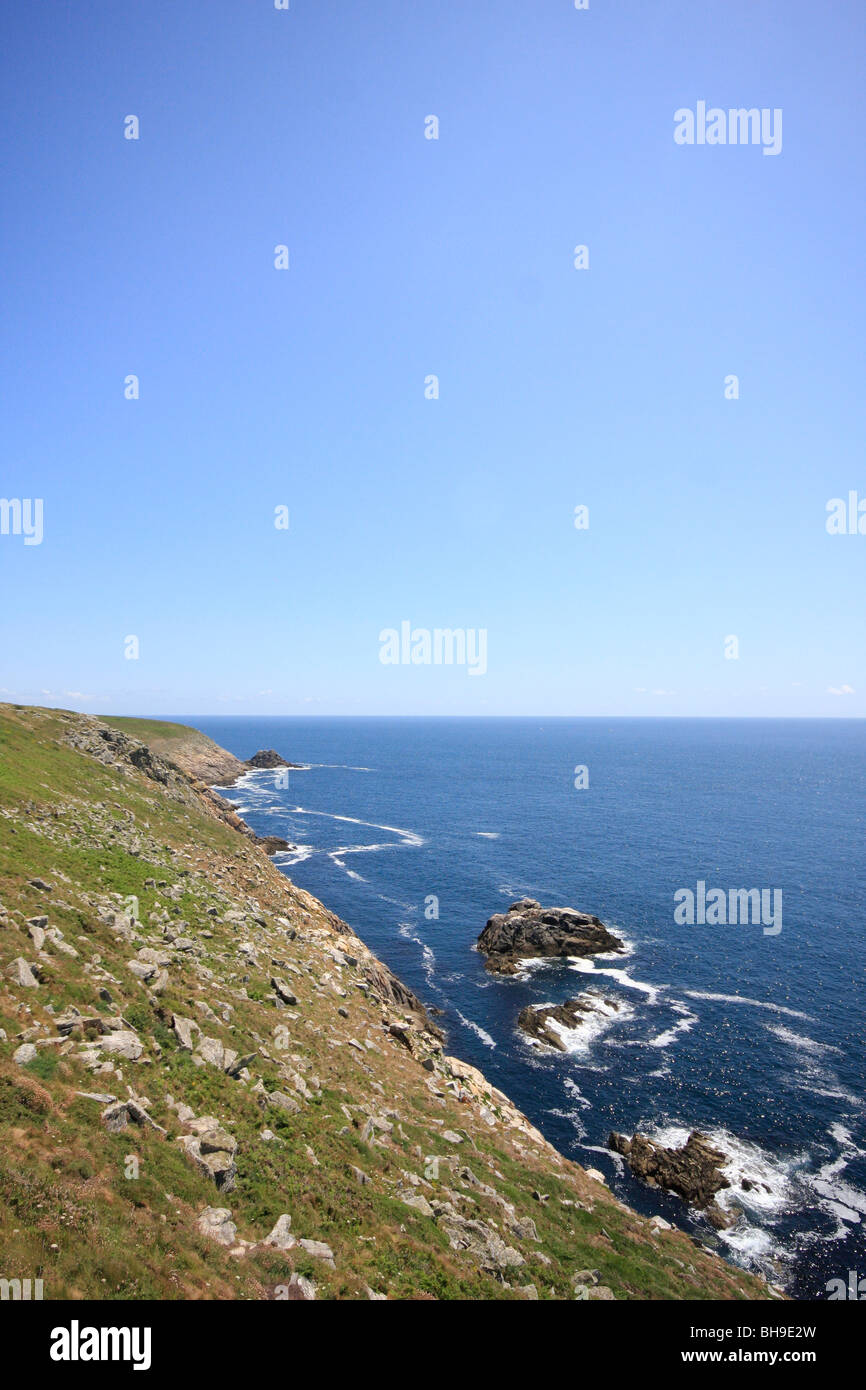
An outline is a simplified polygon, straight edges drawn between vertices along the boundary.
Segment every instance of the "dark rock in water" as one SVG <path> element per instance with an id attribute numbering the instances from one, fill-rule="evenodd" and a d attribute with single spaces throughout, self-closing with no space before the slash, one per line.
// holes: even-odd
<path id="1" fill-rule="evenodd" d="M 267 769 L 279 767 L 300 768 L 304 765 L 285 760 L 279 753 L 272 749 L 257 751 L 253 757 L 248 760 L 246 765 L 251 768 L 260 769 Z"/>
<path id="2" fill-rule="evenodd" d="M 723 1229 L 734 1224 L 736 1218 L 723 1210 L 715 1201 L 716 1193 L 731 1186 L 721 1170 L 728 1159 L 723 1152 L 713 1147 L 706 1135 L 694 1130 L 681 1148 L 666 1148 L 638 1132 L 629 1140 L 621 1134 L 611 1133 L 608 1139 L 608 1147 L 626 1158 L 633 1173 L 650 1186 L 659 1186 L 680 1196 L 688 1205 L 701 1210 L 716 1229 Z"/>
<path id="3" fill-rule="evenodd" d="M 280 851 L 290 850 L 297 847 L 280 837 L 274 836 L 256 836 L 256 843 L 262 847 L 267 855 L 273 855 Z"/>
<path id="4" fill-rule="evenodd" d="M 603 1011 L 601 996 L 589 995 L 581 998 L 570 999 L 559 1005 L 528 1006 L 521 1010 L 517 1022 L 519 1027 L 537 1041 L 561 1051 L 566 1051 L 566 1044 L 552 1023 L 557 1023 L 569 1029 L 577 1028 L 590 1016 Z M 618 1010 L 620 1006 L 615 1000 L 608 999 L 603 1001 L 605 1005 Z"/>
<path id="5" fill-rule="evenodd" d="M 493 915 L 478 938 L 478 949 L 487 956 L 486 967 L 494 973 L 513 974 L 518 970 L 520 959 L 536 957 L 585 957 L 599 953 L 624 950 L 622 941 L 609 932 L 597 917 L 567 908 L 544 908 L 535 900 L 527 898 L 511 904 L 507 913 Z"/>

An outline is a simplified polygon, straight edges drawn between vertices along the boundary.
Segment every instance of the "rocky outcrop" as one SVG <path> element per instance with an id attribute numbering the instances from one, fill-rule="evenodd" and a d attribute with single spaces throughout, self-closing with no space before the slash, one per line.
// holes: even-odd
<path id="1" fill-rule="evenodd" d="M 622 941 L 607 930 L 599 918 L 567 908 L 543 908 L 536 900 L 525 898 L 512 904 L 506 913 L 493 915 L 478 938 L 478 949 L 487 957 L 486 966 L 492 973 L 515 974 L 522 959 L 543 957 L 584 957 L 606 952 L 621 952 L 624 948 Z"/>
<path id="2" fill-rule="evenodd" d="M 716 1194 L 731 1185 L 721 1170 L 728 1159 L 723 1152 L 713 1147 L 707 1136 L 694 1130 L 681 1148 L 666 1148 L 638 1132 L 629 1141 L 623 1134 L 610 1133 L 608 1147 L 626 1158 L 633 1173 L 650 1186 L 657 1186 L 678 1194 L 688 1205 L 703 1211 L 713 1226 L 720 1230 L 735 1223 L 735 1218 L 721 1208 L 715 1200 Z"/>
<path id="3" fill-rule="evenodd" d="M 290 850 L 295 848 L 295 846 L 283 838 L 275 836 L 256 836 L 256 843 L 263 849 L 266 854 L 270 856 L 282 851 Z"/>
<path id="4" fill-rule="evenodd" d="M 276 750 L 270 749 L 267 750 L 260 750 L 247 760 L 246 767 L 253 769 L 270 769 L 280 767 L 299 769 L 306 765 L 287 761 Z"/>
<path id="5" fill-rule="evenodd" d="M 568 1049 L 556 1025 L 571 1030 L 579 1028 L 593 1016 L 619 1009 L 619 1004 L 611 999 L 603 999 L 596 995 L 586 995 L 579 998 L 570 999 L 559 1005 L 526 1006 L 518 1016 L 517 1025 L 532 1038 L 545 1045 L 564 1051 Z"/>
<path id="6" fill-rule="evenodd" d="M 384 963 L 366 952 L 367 958 L 362 965 L 363 974 L 371 993 L 380 1003 L 399 1008 L 414 1016 L 419 1025 L 434 1038 L 442 1040 L 443 1033 L 432 1021 L 424 1005 L 412 991 Z"/>
<path id="7" fill-rule="evenodd" d="M 179 1137 L 177 1142 L 203 1175 L 212 1180 L 220 1191 L 229 1192 L 234 1188 L 237 1174 L 236 1156 L 238 1144 L 235 1138 L 224 1129 L 216 1118 L 211 1116 L 187 1120 L 187 1128 L 193 1132 Z"/>

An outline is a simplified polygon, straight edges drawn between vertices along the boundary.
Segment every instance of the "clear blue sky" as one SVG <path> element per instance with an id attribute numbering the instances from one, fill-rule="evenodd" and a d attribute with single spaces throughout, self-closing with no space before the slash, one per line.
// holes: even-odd
<path id="1" fill-rule="evenodd" d="M 141 0 L 127 4 L 6 1 L 3 7 L 3 319 L 0 373 L 4 430 L 0 496 L 44 499 L 43 543 L 0 535 L 2 698 L 120 713 L 864 714 L 866 536 L 828 536 L 826 501 L 866 487 L 864 456 L 864 176 L 866 12 L 859 0 L 734 0 L 715 6 L 688 0 L 593 0 L 585 13 L 568 0 L 293 0 L 287 14 L 266 0 Z M 674 144 L 674 111 L 698 103 L 783 109 L 783 151 Z M 407 619 L 415 626 L 488 630 L 488 671 L 380 664 L 379 632 Z M 573 269 L 575 244 L 590 246 L 590 269 Z M 274 246 L 290 246 L 290 270 L 274 270 Z M 126 115 L 140 117 L 140 140 L 123 139 Z M 274 529 L 274 507 L 289 506 L 290 530 Z M 740 400 L 724 399 L 726 375 L 739 375 Z M 424 399 L 424 378 L 439 375 L 440 399 Z M 123 398 L 128 374 L 140 377 L 140 400 Z M 574 530 L 576 505 L 589 506 L 589 530 Z M 126 636 L 139 637 L 140 659 L 124 659 Z M 440 119 L 439 141 L 423 138 L 429 114 Z M 724 659 L 726 636 L 739 637 L 739 660 Z"/>

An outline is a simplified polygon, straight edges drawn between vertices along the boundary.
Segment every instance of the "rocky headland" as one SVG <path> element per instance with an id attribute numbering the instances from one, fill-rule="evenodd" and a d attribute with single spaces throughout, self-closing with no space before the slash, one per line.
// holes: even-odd
<path id="1" fill-rule="evenodd" d="M 611 933 L 597 917 L 568 908 L 544 907 L 534 899 L 524 898 L 512 904 L 507 912 L 491 916 L 478 939 L 478 949 L 486 958 L 486 966 L 489 971 L 500 974 L 516 974 L 522 961 L 531 958 L 584 957 L 607 952 L 620 952 L 625 949 L 622 941 Z"/>

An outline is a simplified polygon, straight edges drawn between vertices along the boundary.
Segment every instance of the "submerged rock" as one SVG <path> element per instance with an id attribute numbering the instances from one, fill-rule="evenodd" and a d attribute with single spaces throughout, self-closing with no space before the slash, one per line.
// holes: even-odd
<path id="1" fill-rule="evenodd" d="M 570 1030 L 578 1028 L 594 1015 L 606 1014 L 609 1009 L 618 1010 L 620 1006 L 616 1001 L 596 995 L 587 995 L 580 998 L 569 999 L 560 1005 L 530 1005 L 521 1010 L 517 1022 L 521 1029 L 538 1042 L 565 1052 L 568 1048 L 555 1024 Z"/>
<path id="2" fill-rule="evenodd" d="M 515 974 L 522 959 L 554 957 L 584 957 L 605 952 L 620 952 L 624 949 L 623 942 L 612 934 L 597 917 L 568 908 L 544 908 L 535 900 L 527 898 L 513 903 L 506 913 L 492 916 L 478 938 L 478 948 L 486 957 L 487 969 L 495 973 Z"/>
<path id="3" fill-rule="evenodd" d="M 680 1196 L 688 1205 L 703 1211 L 714 1227 L 721 1229 L 734 1224 L 736 1218 L 723 1210 L 715 1201 L 716 1193 L 731 1186 L 721 1170 L 728 1160 L 727 1155 L 713 1146 L 707 1136 L 694 1130 L 683 1147 L 666 1148 L 638 1132 L 629 1141 L 623 1134 L 610 1133 L 608 1147 L 626 1158 L 633 1173 L 650 1186 L 659 1186 Z"/>

